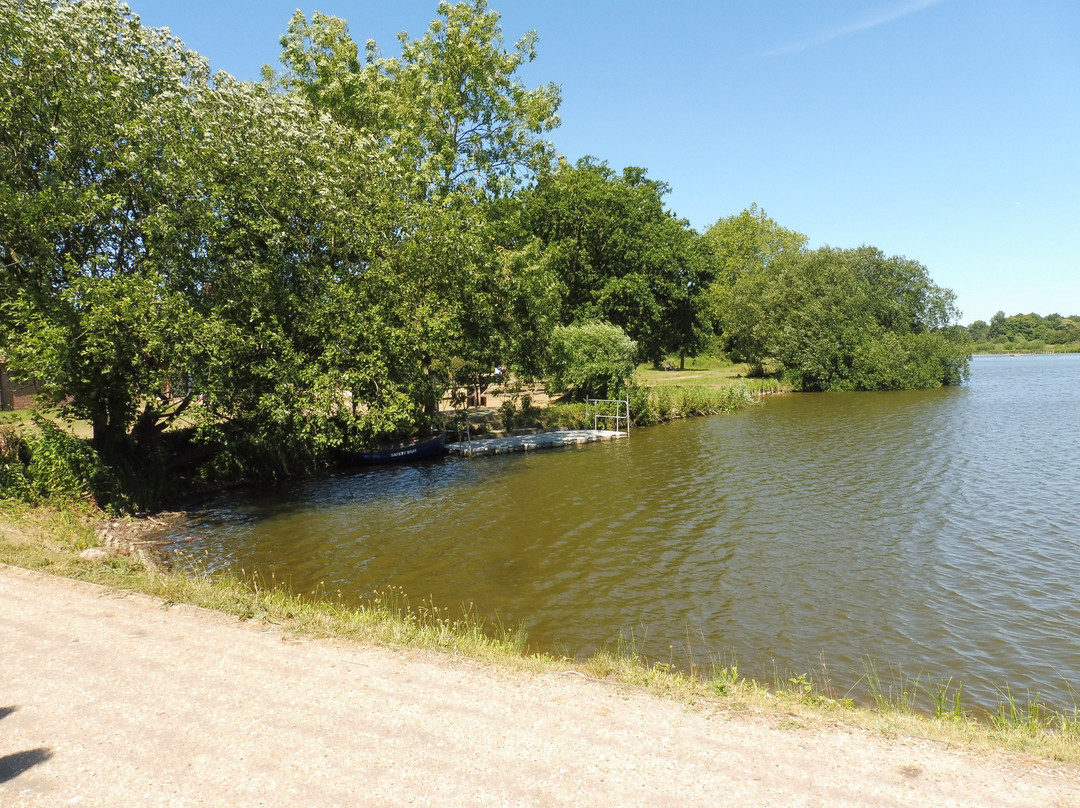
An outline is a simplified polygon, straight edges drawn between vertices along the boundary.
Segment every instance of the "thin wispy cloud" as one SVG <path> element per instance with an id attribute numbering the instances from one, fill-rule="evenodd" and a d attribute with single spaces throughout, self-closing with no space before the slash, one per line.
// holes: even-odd
<path id="1" fill-rule="evenodd" d="M 839 27 L 831 29 L 816 36 L 795 42 L 767 52 L 763 56 L 771 57 L 795 53 L 819 46 L 845 36 L 874 28 L 911 15 L 938 4 L 946 0 L 913 0 L 902 5 L 882 10 L 876 14 Z"/>

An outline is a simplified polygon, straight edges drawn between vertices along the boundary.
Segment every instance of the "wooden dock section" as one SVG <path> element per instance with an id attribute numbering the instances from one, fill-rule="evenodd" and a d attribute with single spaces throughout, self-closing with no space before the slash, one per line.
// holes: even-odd
<path id="1" fill-rule="evenodd" d="M 604 430 L 579 429 L 581 430 L 555 430 L 523 435 L 477 439 L 447 444 L 448 454 L 465 457 L 480 457 L 578 445 L 593 442 L 614 440 L 627 437 L 629 433 Z"/>

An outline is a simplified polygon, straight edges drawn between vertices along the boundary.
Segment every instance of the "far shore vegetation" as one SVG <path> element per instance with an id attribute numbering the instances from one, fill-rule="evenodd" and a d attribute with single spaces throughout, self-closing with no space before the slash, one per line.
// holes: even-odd
<path id="1" fill-rule="evenodd" d="M 1023 353 L 1080 353 L 1080 315 L 1063 316 L 1054 313 L 1044 317 L 1034 313 L 1006 316 L 1003 311 L 998 311 L 988 324 L 980 319 L 967 326 L 973 352 L 980 354 Z"/>
<path id="2" fill-rule="evenodd" d="M 822 722 L 840 721 L 886 734 L 930 739 L 974 749 L 1005 750 L 1080 765 L 1080 709 L 1045 706 L 1037 695 L 1021 697 L 1002 683 L 1000 704 L 989 710 L 974 710 L 964 703 L 962 686 L 952 681 L 938 682 L 879 671 L 873 659 L 864 661 L 864 686 L 859 702 L 831 685 L 825 658 L 815 670 L 775 671 L 771 681 L 755 681 L 740 672 L 737 661 L 718 654 L 706 668 L 676 659 L 653 659 L 640 654 L 632 636 L 583 660 L 532 651 L 521 627 L 494 624 L 478 616 L 471 607 L 413 601 L 398 589 L 378 593 L 359 606 L 343 603 L 333 591 L 298 592 L 254 574 L 181 575 L 155 565 L 131 519 L 119 523 L 134 537 L 102 559 L 86 560 L 79 553 L 100 545 L 104 516 L 91 508 L 33 508 L 9 503 L 0 512 L 0 563 L 159 597 L 166 604 L 190 604 L 273 625 L 287 633 L 433 651 L 483 662 L 511 672 L 577 675 L 619 687 L 637 687 L 705 709 L 721 709 L 779 716 L 794 730 Z"/>

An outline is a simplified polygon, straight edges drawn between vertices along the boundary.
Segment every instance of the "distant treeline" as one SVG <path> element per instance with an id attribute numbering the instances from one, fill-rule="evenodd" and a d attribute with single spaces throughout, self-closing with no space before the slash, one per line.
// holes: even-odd
<path id="1" fill-rule="evenodd" d="M 1050 351 L 1080 350 L 1080 315 L 1064 316 L 1054 313 L 1044 317 L 1034 313 L 1006 316 L 1003 311 L 998 311 L 989 322 L 977 320 L 966 327 L 977 351 Z"/>

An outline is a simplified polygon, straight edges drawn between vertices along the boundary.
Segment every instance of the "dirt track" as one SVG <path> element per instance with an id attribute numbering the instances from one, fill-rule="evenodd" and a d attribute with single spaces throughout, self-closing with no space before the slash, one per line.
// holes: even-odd
<path id="1" fill-rule="evenodd" d="M 507 674 L 437 655 L 287 638 L 270 627 L 188 607 L 165 607 L 160 601 L 0 565 L 0 806 L 364 806 L 368 805 L 931 806 L 1080 806 L 1080 772 L 1004 755 L 984 755 L 837 726 L 809 727 L 784 717 L 699 709 L 567 675 Z"/>

